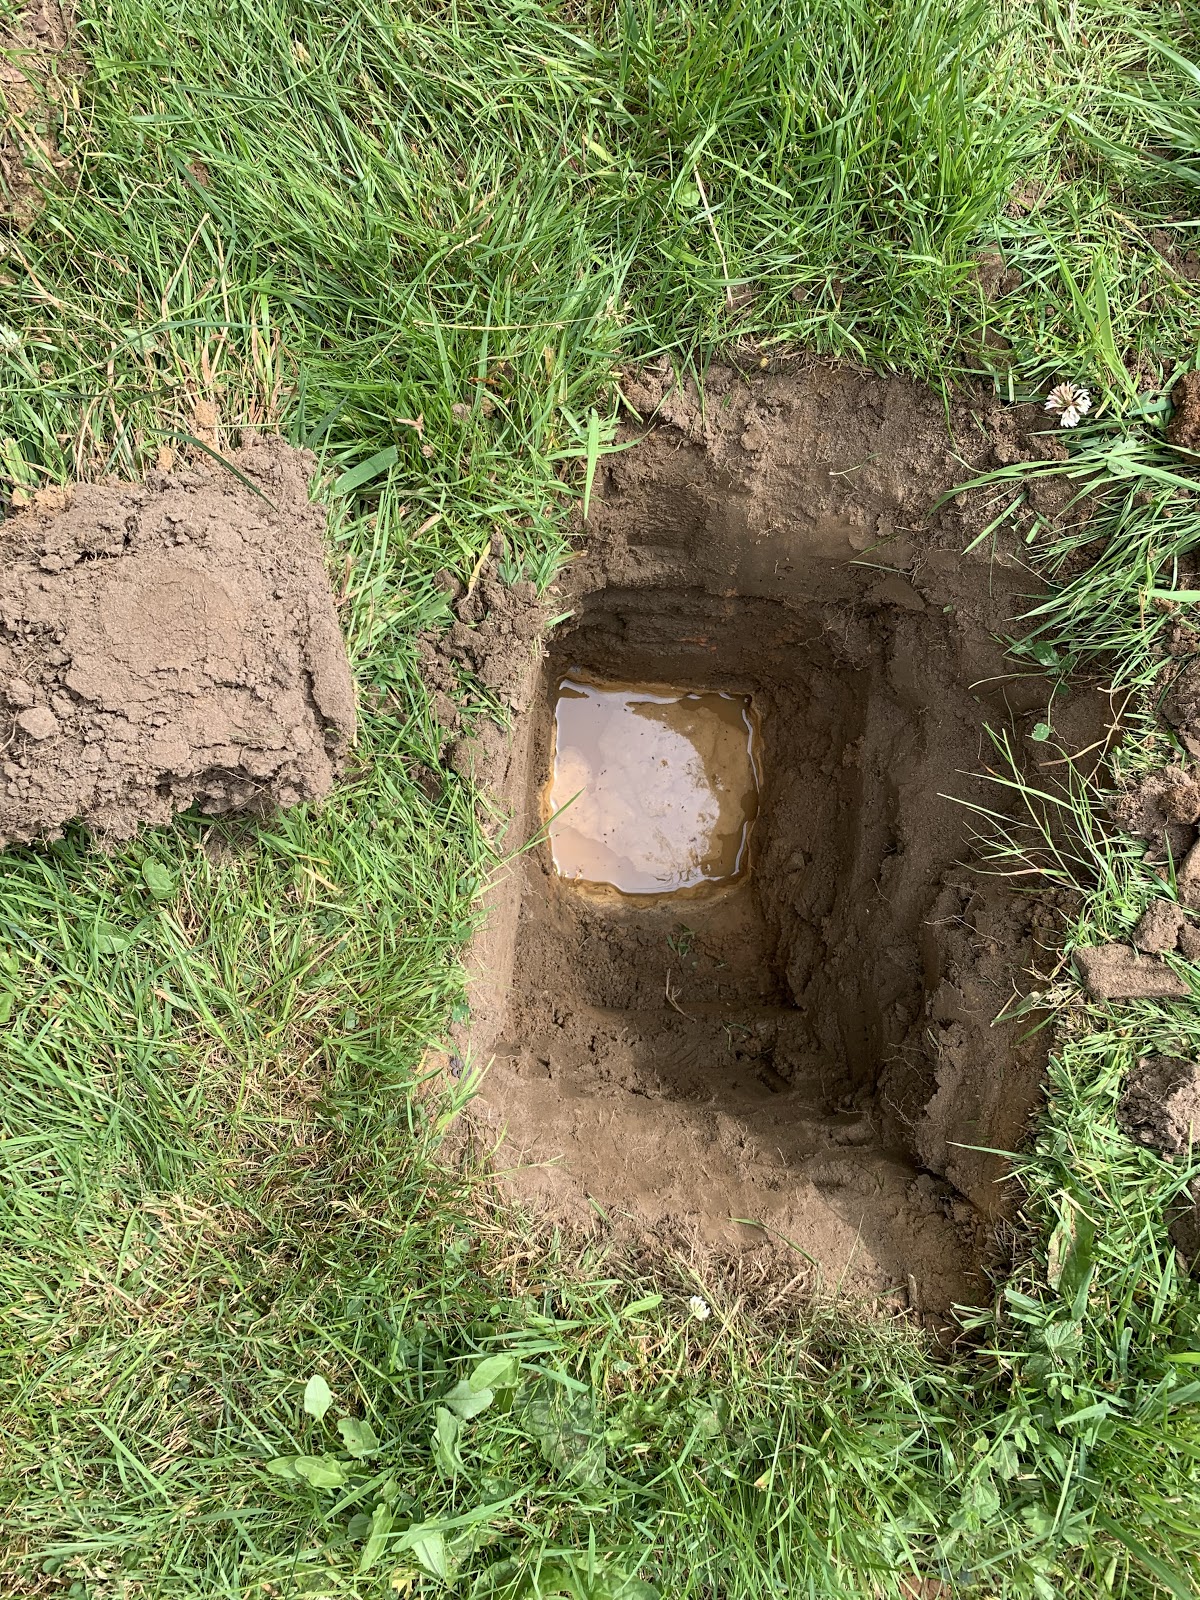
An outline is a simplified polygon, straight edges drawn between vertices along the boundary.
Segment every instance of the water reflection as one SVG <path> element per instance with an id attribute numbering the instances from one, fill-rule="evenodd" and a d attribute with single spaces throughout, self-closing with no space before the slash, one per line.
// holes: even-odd
<path id="1" fill-rule="evenodd" d="M 730 880 L 746 869 L 750 831 L 758 805 L 757 721 L 749 697 L 719 692 L 693 692 L 661 686 L 598 684 L 572 674 L 561 681 L 556 705 L 553 771 L 549 792 L 551 850 L 557 872 L 584 883 L 609 885 L 629 894 L 657 894 Z"/>

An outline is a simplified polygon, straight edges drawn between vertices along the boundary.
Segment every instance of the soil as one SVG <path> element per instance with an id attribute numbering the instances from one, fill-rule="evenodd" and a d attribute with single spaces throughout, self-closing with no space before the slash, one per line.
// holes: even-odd
<path id="1" fill-rule="evenodd" d="M 1189 994 L 1188 986 L 1166 963 L 1121 944 L 1115 943 L 1100 947 L 1076 950 L 1073 955 L 1085 987 L 1092 997 L 1104 1001 L 1125 1001 L 1143 999 L 1183 999 Z"/>
<path id="2" fill-rule="evenodd" d="M 1130 1136 L 1170 1157 L 1185 1155 L 1200 1139 L 1200 1065 L 1182 1058 L 1163 1056 L 1142 1058 L 1128 1080 L 1120 1107 L 1119 1120 Z"/>
<path id="3" fill-rule="evenodd" d="M 1200 639 L 1191 628 L 1186 628 L 1172 653 L 1190 657 L 1180 668 L 1171 681 L 1162 703 L 1163 716 L 1177 732 L 1184 747 L 1193 758 L 1200 759 L 1200 662 L 1196 658 L 1196 652 L 1200 645 Z M 1190 821 L 1200 820 L 1199 814 Z M 1200 784 L 1193 785 L 1200 791 Z"/>
<path id="4" fill-rule="evenodd" d="M 149 477 L 145 484 L 94 485 L 42 492 L 0 532 L 0 846 L 59 835 L 68 822 L 80 820 L 100 835 L 120 839 L 196 803 L 211 815 L 319 799 L 328 793 L 354 735 L 354 690 L 323 561 L 324 512 L 306 494 L 314 457 L 273 438 L 247 444 L 230 459 L 256 492 L 223 467 L 207 463 Z"/>
<path id="5" fill-rule="evenodd" d="M 1147 954 L 1162 954 L 1176 949 L 1182 932 L 1187 925 L 1186 914 L 1182 908 L 1170 901 L 1158 900 L 1153 903 L 1140 918 L 1133 935 L 1133 942 L 1137 949 Z"/>
<path id="6" fill-rule="evenodd" d="M 1170 1159 L 1190 1156 L 1200 1141 L 1200 1065 L 1178 1057 L 1154 1056 L 1139 1060 L 1128 1081 L 1118 1112 L 1119 1122 L 1130 1136 Z M 1200 1269 L 1200 1179 L 1174 1211 L 1169 1223 L 1171 1236 L 1189 1271 Z"/>
<path id="7" fill-rule="evenodd" d="M 1200 820 L 1200 784 L 1195 775 L 1178 766 L 1150 774 L 1122 794 L 1113 805 L 1113 817 L 1125 831 L 1146 841 L 1161 858 L 1177 864 L 1183 861 L 1197 841 L 1197 824 Z M 1168 695 L 1164 712 L 1177 728 L 1185 727 L 1186 708 Z"/>
<path id="8" fill-rule="evenodd" d="M 1171 232 L 1166 229 L 1159 228 L 1149 230 L 1146 237 L 1148 242 L 1167 263 L 1173 273 L 1186 283 L 1200 283 L 1200 252 L 1177 243 Z"/>
<path id="9" fill-rule="evenodd" d="M 1000 250 L 988 249 L 980 252 L 976 257 L 975 276 L 985 298 L 990 302 L 1016 291 L 1023 284 L 1024 276 L 1020 269 L 1008 266 Z"/>
<path id="10" fill-rule="evenodd" d="M 791 375 L 708 374 L 705 404 L 662 372 L 626 379 L 630 409 L 659 420 L 635 448 L 606 459 L 577 558 L 550 604 L 572 616 L 554 632 L 540 666 L 533 633 L 509 634 L 503 693 L 531 710 L 508 735 L 456 742 L 449 763 L 485 782 L 513 818 L 502 845 L 516 849 L 542 826 L 555 690 L 565 674 L 750 695 L 761 722 L 762 788 L 747 877 L 723 889 L 631 898 L 584 890 L 558 877 L 543 843 L 518 856 L 494 890 L 489 918 L 473 947 L 472 1016 L 455 1049 L 491 1066 L 473 1114 L 516 1188 L 562 1221 L 596 1219 L 713 1241 L 785 1240 L 816 1287 L 894 1298 L 931 1313 L 987 1293 L 980 1271 L 992 1225 L 1007 1209 L 1004 1150 L 1016 1147 L 1038 1100 L 1046 1047 L 1029 1024 L 992 1026 L 1056 932 L 1057 908 L 968 870 L 972 813 L 946 796 L 996 807 L 1004 794 L 973 774 L 992 759 L 989 724 L 1037 759 L 1027 735 L 1046 712 L 1048 685 L 1007 671 L 996 637 L 1035 587 L 1015 555 L 962 554 L 979 508 L 938 498 L 1004 450 L 1039 448 L 959 402 L 948 434 L 942 397 L 915 384 L 816 365 Z M 1100 702 L 1082 693 L 1054 711 L 1056 736 L 1076 750 L 1093 743 Z M 487 609 L 460 630 L 480 637 L 477 655 L 496 651 Z"/>
<path id="11" fill-rule="evenodd" d="M 1190 372 L 1183 375 L 1175 384 L 1171 393 L 1173 411 L 1166 430 L 1167 439 L 1173 445 L 1191 451 L 1200 450 L 1200 372 Z"/>
<path id="12" fill-rule="evenodd" d="M 507 586 L 491 564 L 485 566 L 474 584 L 465 588 L 445 572 L 438 577 L 453 602 L 455 621 L 446 634 L 434 629 L 418 639 L 418 658 L 439 725 L 450 735 L 462 731 L 463 724 L 457 698 L 461 686 L 460 668 L 468 669 L 508 711 L 519 717 L 529 710 L 533 693 L 532 666 L 540 658 L 540 639 L 548 617 L 532 583 L 523 581 Z M 486 723 L 470 746 L 462 743 L 451 764 L 464 775 L 486 757 L 486 781 L 502 787 L 502 765 L 511 740 L 508 732 L 493 723 Z M 498 557 L 502 548 L 497 538 L 490 554 Z"/>
<path id="13" fill-rule="evenodd" d="M 71 11 L 56 0 L 34 0 L 11 30 L 0 29 L 0 98 L 5 112 L 0 127 L 0 225 L 24 227 L 36 213 L 40 188 L 61 173 L 64 164 L 57 151 L 54 126 L 60 101 L 56 74 L 61 68 L 74 69 L 66 56 L 71 28 Z"/>

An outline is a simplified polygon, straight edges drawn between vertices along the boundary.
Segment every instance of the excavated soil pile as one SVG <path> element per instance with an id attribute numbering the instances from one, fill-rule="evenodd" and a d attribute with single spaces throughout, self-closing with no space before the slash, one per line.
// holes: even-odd
<path id="1" fill-rule="evenodd" d="M 1045 1047 L 1022 1026 L 991 1026 L 1056 923 L 1054 908 L 968 871 L 970 814 L 945 796 L 1003 807 L 1004 793 L 970 775 L 994 759 L 984 724 L 1009 731 L 1018 750 L 1047 705 L 1044 682 L 1011 674 L 992 635 L 1025 606 L 1033 582 L 1015 560 L 961 552 L 969 534 L 960 508 L 930 512 L 940 493 L 994 457 L 995 426 L 960 407 L 949 438 L 940 397 L 909 383 L 820 368 L 800 377 L 709 375 L 706 417 L 691 397 L 629 384 L 625 393 L 643 415 L 658 406 L 660 422 L 636 448 L 608 459 L 582 549 L 554 609 L 573 613 L 550 639 L 532 694 L 508 680 L 509 699 L 534 706 L 502 751 L 455 746 L 451 763 L 500 787 L 513 811 L 512 845 L 543 824 L 555 695 L 564 675 L 751 695 L 761 726 L 761 792 L 748 875 L 723 888 L 655 897 L 588 891 L 557 876 L 544 843 L 524 853 L 499 889 L 477 947 L 470 1050 L 493 1061 L 481 1098 L 504 1164 L 530 1163 L 513 1180 L 560 1217 L 621 1216 L 722 1242 L 749 1237 L 741 1218 L 794 1245 L 824 1288 L 901 1295 L 925 1311 L 985 1292 L 977 1270 L 993 1222 L 1005 1207 L 1002 1151 L 1019 1142 L 1039 1092 Z M 1084 746 L 1094 736 L 1096 705 L 1079 699 L 1054 716 L 1057 736 Z"/>
<path id="2" fill-rule="evenodd" d="M 313 456 L 271 438 L 246 446 L 231 459 L 258 492 L 215 463 L 150 477 L 145 484 L 80 486 L 64 495 L 50 490 L 0 530 L 0 844 L 58 836 L 65 824 L 78 818 L 99 833 L 120 839 L 196 803 L 212 814 L 320 798 L 328 792 L 355 731 L 352 681 L 323 562 L 324 512 L 307 499 Z"/>

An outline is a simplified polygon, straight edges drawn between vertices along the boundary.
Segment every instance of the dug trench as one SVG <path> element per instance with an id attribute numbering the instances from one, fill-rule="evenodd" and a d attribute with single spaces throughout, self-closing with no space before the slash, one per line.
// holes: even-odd
<path id="1" fill-rule="evenodd" d="M 938 501 L 974 465 L 995 460 L 1012 422 L 956 406 L 948 433 L 941 399 L 914 384 L 821 367 L 750 381 L 733 372 L 710 374 L 703 412 L 694 393 L 633 388 L 639 412 L 658 407 L 658 423 L 605 465 L 579 551 L 549 602 L 568 615 L 538 648 L 529 586 L 507 591 L 494 576 L 459 601 L 459 619 L 436 649 L 491 679 L 518 712 L 513 732 L 458 740 L 449 760 L 490 789 L 509 849 L 533 839 L 500 876 L 472 953 L 471 1017 L 456 1046 L 486 1070 L 472 1113 L 476 1132 L 517 1190 L 561 1221 L 687 1234 L 716 1246 L 772 1244 L 821 1292 L 846 1291 L 936 1314 L 987 1294 L 985 1270 L 1009 1202 L 1004 1156 L 1024 1137 L 1046 1063 L 1042 1035 L 995 1019 L 1053 947 L 1057 909 L 978 872 L 972 862 L 973 805 L 1004 807 L 1004 791 L 979 774 L 996 765 L 991 728 L 1032 762 L 1046 752 L 1028 736 L 1046 714 L 1048 684 L 1014 670 L 999 641 L 1036 586 L 1018 559 L 982 545 L 964 554 L 979 507 Z M 749 697 L 759 731 L 759 796 L 742 873 L 721 883 L 672 893 L 627 895 L 560 876 L 545 834 L 556 699 L 564 677 L 595 684 L 646 684 Z M 1104 719 L 1095 698 L 1084 692 L 1054 706 L 1055 737 L 1070 748 L 1090 745 Z"/>

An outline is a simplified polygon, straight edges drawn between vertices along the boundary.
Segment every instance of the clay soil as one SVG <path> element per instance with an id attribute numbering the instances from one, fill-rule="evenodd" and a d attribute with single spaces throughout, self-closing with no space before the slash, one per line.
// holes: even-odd
<path id="1" fill-rule="evenodd" d="M 324 565 L 324 512 L 307 498 L 313 457 L 274 438 L 248 444 L 231 458 L 233 469 L 205 461 L 134 484 L 81 485 L 69 491 L 45 490 L 0 532 L 0 846 L 54 836 L 78 819 L 102 836 L 127 838 L 145 823 L 161 823 L 195 803 L 211 815 L 318 799 L 329 792 L 354 734 L 354 689 Z"/>
<path id="2" fill-rule="evenodd" d="M 571 612 L 538 659 L 537 641 L 510 639 L 501 676 L 511 704 L 528 708 L 511 740 L 459 743 L 450 760 L 483 779 L 511 813 L 510 844 L 535 836 L 543 821 L 554 690 L 563 672 L 751 694 L 761 720 L 763 785 L 748 877 L 723 890 L 654 898 L 587 892 L 556 877 L 544 842 L 523 852 L 497 886 L 487 924 L 474 946 L 473 1020 L 461 1045 L 489 1068 L 475 1117 L 513 1184 L 555 1218 L 687 1234 L 718 1247 L 773 1239 L 817 1290 L 873 1295 L 935 1313 L 987 1293 L 981 1269 L 1008 1204 L 1003 1152 L 1020 1142 L 1039 1096 L 1045 1045 L 1028 1024 L 992 1026 L 1053 938 L 1054 910 L 969 869 L 971 815 L 951 797 L 995 806 L 1003 796 L 975 775 L 994 758 L 986 727 L 1008 730 L 1019 750 L 1046 706 L 1046 683 L 1012 674 L 995 639 L 1035 587 L 1015 557 L 965 556 L 970 509 L 933 506 L 943 492 L 1012 444 L 1011 429 L 958 405 L 949 436 L 941 397 L 910 383 L 818 367 L 794 376 L 709 375 L 706 407 L 643 376 L 625 390 L 639 412 L 660 417 L 633 450 L 608 458 L 578 556 L 554 605 Z M 1099 707 L 1083 696 L 1055 711 L 1056 735 L 1083 748 L 1095 735 Z M 497 652 L 486 617 L 454 628 L 460 660 Z M 494 616 L 510 614 L 496 585 Z"/>

